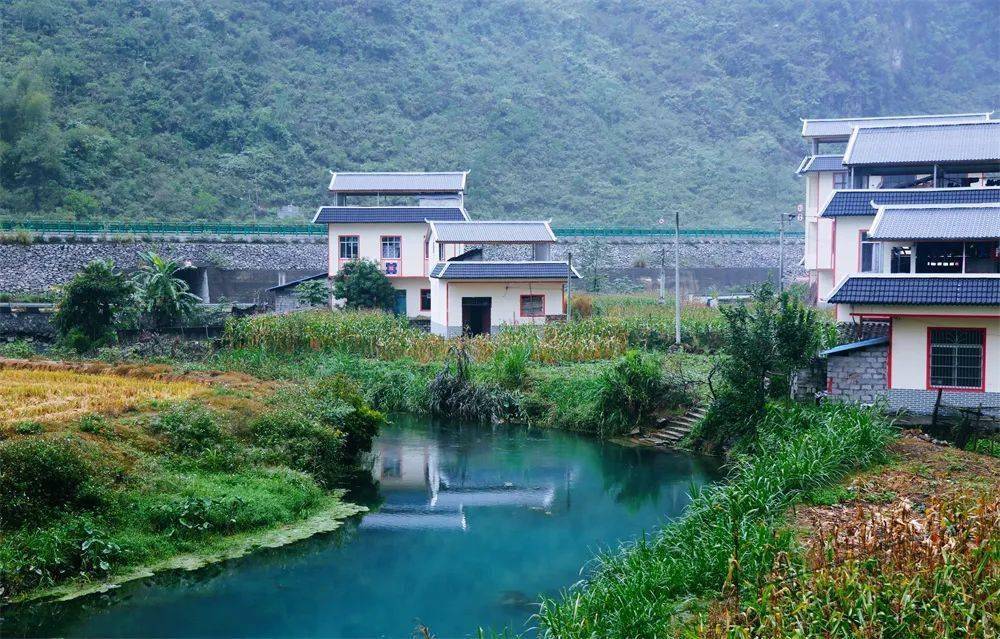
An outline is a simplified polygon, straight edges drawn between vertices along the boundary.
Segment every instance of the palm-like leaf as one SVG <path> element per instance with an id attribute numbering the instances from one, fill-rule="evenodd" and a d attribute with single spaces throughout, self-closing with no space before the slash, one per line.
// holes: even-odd
<path id="1" fill-rule="evenodd" d="M 153 252 L 148 252 L 143 256 L 136 282 L 139 292 L 139 299 L 143 312 L 155 326 L 165 326 L 179 321 L 191 315 L 200 299 L 190 292 L 188 284 L 176 274 L 186 268 L 173 259 L 163 257 Z"/>

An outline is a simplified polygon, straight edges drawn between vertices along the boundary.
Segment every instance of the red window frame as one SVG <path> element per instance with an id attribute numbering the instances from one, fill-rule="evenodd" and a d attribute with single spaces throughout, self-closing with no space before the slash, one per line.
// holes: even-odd
<path id="1" fill-rule="evenodd" d="M 380 235 L 379 250 L 380 262 L 383 272 L 389 277 L 403 277 L 403 249 L 402 236 L 398 235 Z M 393 238 L 397 239 L 399 246 L 399 258 L 385 258 L 383 255 L 383 244 L 384 240 Z M 386 263 L 393 262 L 397 263 L 397 273 L 393 274 L 386 273 Z"/>
<path id="2" fill-rule="evenodd" d="M 926 363 L 925 377 L 927 390 L 943 390 L 955 392 L 985 392 L 986 382 L 986 362 L 987 358 L 986 343 L 986 327 L 940 326 L 927 326 L 925 359 Z M 980 332 L 981 356 L 981 366 L 980 371 L 981 383 L 979 387 L 938 386 L 931 384 L 931 335 L 933 330 L 953 330 L 956 329 Z"/>
<path id="3" fill-rule="evenodd" d="M 431 311 L 431 289 L 427 288 L 421 288 L 420 291 L 420 304 L 419 311 Z M 426 292 L 426 299 L 427 303 L 426 308 L 424 304 L 425 297 Z"/>
<path id="4" fill-rule="evenodd" d="M 541 317 L 545 317 L 545 294 L 522 294 L 520 297 L 519 311 L 521 317 L 528 317 L 532 318 Z M 525 304 L 526 298 L 541 298 L 541 309 L 539 313 L 525 313 Z"/>

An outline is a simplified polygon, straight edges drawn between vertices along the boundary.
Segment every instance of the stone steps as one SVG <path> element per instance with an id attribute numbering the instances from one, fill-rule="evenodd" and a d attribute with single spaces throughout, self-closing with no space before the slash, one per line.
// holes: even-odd
<path id="1" fill-rule="evenodd" d="M 705 415 L 705 408 L 697 406 L 690 409 L 681 416 L 673 417 L 662 417 L 657 420 L 655 429 L 645 432 L 636 432 L 630 437 L 630 441 L 637 445 L 660 447 L 672 447 L 677 445 Z"/>

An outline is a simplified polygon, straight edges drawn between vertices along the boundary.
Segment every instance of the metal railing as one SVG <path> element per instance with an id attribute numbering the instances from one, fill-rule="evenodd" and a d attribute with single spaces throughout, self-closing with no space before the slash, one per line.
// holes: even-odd
<path id="1" fill-rule="evenodd" d="M 24 231 L 37 234 L 85 235 L 199 235 L 240 236 L 294 235 L 322 236 L 328 232 L 324 224 L 255 224 L 176 222 L 93 222 L 42 220 L 0 220 L 0 232 L 11 232 Z M 554 234 L 563 237 L 671 237 L 675 234 L 672 228 L 581 227 L 553 227 Z M 752 229 L 682 229 L 679 234 L 685 238 L 720 238 L 731 237 L 778 238 L 779 231 Z M 786 236 L 803 236 L 802 231 L 786 231 Z"/>

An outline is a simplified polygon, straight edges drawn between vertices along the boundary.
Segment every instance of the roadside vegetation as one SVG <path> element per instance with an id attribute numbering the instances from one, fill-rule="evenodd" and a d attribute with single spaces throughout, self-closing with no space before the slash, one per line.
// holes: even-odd
<path id="1" fill-rule="evenodd" d="M 342 501 L 343 489 L 367 474 L 359 467 L 385 417 L 367 405 L 354 382 L 338 375 L 295 386 L 267 384 L 246 376 L 171 375 L 153 367 L 67 366 L 40 364 L 38 369 L 26 364 L 19 368 L 0 368 L 0 534 L 0 576 L 5 598 L 17 599 L 58 587 L 73 589 L 92 581 L 113 580 L 139 567 L 153 566 L 183 554 L 203 561 L 250 543 L 248 535 L 296 525 L 320 514 L 335 521 L 358 510 Z"/>

